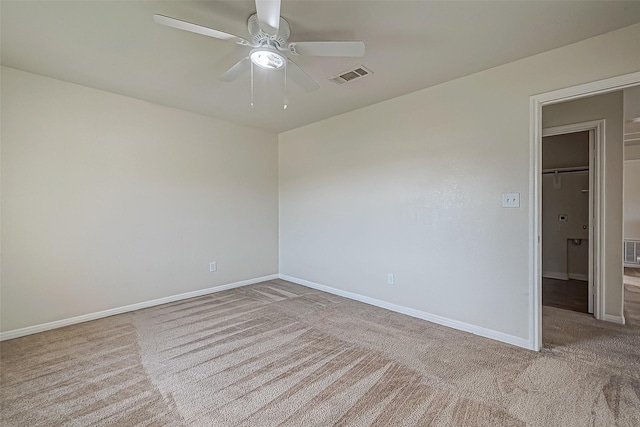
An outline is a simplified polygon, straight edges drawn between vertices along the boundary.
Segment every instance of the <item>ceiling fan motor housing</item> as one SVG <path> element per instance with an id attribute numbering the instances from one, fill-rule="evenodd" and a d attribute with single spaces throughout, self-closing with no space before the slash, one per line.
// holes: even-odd
<path id="1" fill-rule="evenodd" d="M 286 50 L 287 41 L 290 35 L 290 27 L 287 21 L 280 16 L 280 22 L 278 34 L 274 35 L 269 34 L 260 29 L 257 14 L 252 14 L 248 20 L 248 31 L 251 36 L 251 42 L 256 46 L 268 46 L 273 47 L 279 50 Z"/>

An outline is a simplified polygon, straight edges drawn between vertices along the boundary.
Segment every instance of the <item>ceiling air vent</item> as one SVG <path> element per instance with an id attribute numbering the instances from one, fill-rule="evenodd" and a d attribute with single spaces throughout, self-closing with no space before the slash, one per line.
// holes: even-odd
<path id="1" fill-rule="evenodd" d="M 328 80 L 340 85 L 359 79 L 374 73 L 362 65 L 360 65 L 355 68 L 342 73 L 336 76 L 330 77 Z"/>

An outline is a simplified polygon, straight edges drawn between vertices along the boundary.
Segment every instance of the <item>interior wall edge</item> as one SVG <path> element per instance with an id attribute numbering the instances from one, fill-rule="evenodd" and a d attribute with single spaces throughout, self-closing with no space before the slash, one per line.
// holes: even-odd
<path id="1" fill-rule="evenodd" d="M 371 305 L 423 320 L 443 326 L 458 330 L 519 347 L 529 350 L 535 350 L 534 344 L 530 339 L 526 339 L 487 328 L 471 324 L 408 307 L 350 292 L 298 278 L 286 275 L 280 274 L 278 278 L 294 283 L 311 288 Z"/>
<path id="2" fill-rule="evenodd" d="M 265 276 L 259 277 L 208 288 L 174 295 L 105 310 L 41 324 L 8 331 L 4 332 L 0 332 L 0 341 L 8 340 L 63 327 L 107 317 L 174 302 L 206 295 L 240 287 L 246 286 L 279 278 L 278 273 Z"/>

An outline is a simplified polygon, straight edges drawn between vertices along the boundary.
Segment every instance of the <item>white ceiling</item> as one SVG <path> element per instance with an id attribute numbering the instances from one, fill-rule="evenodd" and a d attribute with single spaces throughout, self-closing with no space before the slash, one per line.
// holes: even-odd
<path id="1" fill-rule="evenodd" d="M 231 83 L 219 82 L 216 77 L 247 54 L 247 48 L 227 42 L 158 25 L 151 19 L 155 12 L 247 37 L 246 20 L 256 10 L 253 1 L 75 1 L 65 2 L 1 1 L 1 61 L 3 65 L 75 83 L 219 118 L 244 125 L 280 132 L 561 46 L 640 22 L 640 2 L 538 2 L 460 2 L 394 1 L 283 1 L 281 12 L 291 25 L 291 41 L 326 40 L 363 40 L 367 44 L 364 58 L 297 58 L 297 63 L 321 85 L 319 90 L 307 94 L 291 83 L 288 90 L 289 108 L 282 110 L 282 81 L 256 75 L 255 108 L 250 107 L 249 74 Z M 326 79 L 361 63 L 376 74 L 343 86 L 332 83 Z"/>

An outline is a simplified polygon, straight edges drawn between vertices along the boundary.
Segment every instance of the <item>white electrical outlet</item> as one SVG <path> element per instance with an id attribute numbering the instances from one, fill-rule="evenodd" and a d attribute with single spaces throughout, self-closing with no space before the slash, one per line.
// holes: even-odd
<path id="1" fill-rule="evenodd" d="M 209 264 L 210 268 L 210 272 L 213 272 L 217 271 L 217 264 L 216 262 L 212 262 Z"/>
<path id="2" fill-rule="evenodd" d="M 503 193 L 502 196 L 502 207 L 509 208 L 519 208 L 520 206 L 520 193 Z"/>
<path id="3" fill-rule="evenodd" d="M 387 275 L 387 281 L 388 285 L 393 285 L 395 284 L 394 279 L 394 274 L 390 273 L 388 274 Z"/>

